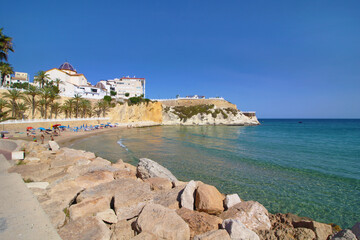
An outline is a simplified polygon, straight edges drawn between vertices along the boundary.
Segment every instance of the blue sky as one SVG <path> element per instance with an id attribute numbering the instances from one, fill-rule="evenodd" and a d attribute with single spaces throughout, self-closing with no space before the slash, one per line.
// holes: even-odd
<path id="1" fill-rule="evenodd" d="M 360 1 L 214 1 L 208 0 L 168 1 L 105 1 L 99 1 L 6 1 L 1 4 L 0 21 L 5 33 L 13 38 L 15 53 L 10 54 L 9 61 L 17 71 L 29 72 L 32 78 L 38 71 L 60 66 L 64 61 L 68 61 L 93 84 L 100 80 L 130 75 L 147 79 L 147 98 L 172 98 L 179 94 L 183 96 L 197 94 L 209 97 L 222 96 L 243 110 L 256 110 L 259 118 L 360 118 Z"/>

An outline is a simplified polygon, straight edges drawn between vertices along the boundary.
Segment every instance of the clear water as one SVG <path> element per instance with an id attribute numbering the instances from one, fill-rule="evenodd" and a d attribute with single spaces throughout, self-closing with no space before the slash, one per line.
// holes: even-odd
<path id="1" fill-rule="evenodd" d="M 249 127 L 231 126 L 168 126 L 145 128 L 121 129 L 102 135 L 95 136 L 72 143 L 71 147 L 91 151 L 113 162 L 120 158 L 135 165 L 139 158 L 146 157 L 154 160 L 171 170 L 178 179 L 186 181 L 193 179 L 200 180 L 216 186 L 222 193 L 238 193 L 242 199 L 260 201 L 271 213 L 282 212 L 291 212 L 298 215 L 310 217 L 320 222 L 335 223 L 343 227 L 351 227 L 355 222 L 360 221 L 360 120 L 261 120 L 262 125 Z"/>

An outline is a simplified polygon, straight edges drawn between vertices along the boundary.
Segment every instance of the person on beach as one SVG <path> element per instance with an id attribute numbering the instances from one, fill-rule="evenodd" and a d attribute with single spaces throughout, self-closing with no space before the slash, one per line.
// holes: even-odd
<path id="1" fill-rule="evenodd" d="M 51 141 L 54 141 L 54 138 L 52 134 L 51 135 L 50 137 Z"/>
<path id="2" fill-rule="evenodd" d="M 33 135 L 33 142 L 37 142 L 37 140 L 36 135 Z"/>
<path id="3" fill-rule="evenodd" d="M 44 138 L 44 133 L 41 133 L 41 144 L 44 144 L 44 140 L 45 136 Z"/>

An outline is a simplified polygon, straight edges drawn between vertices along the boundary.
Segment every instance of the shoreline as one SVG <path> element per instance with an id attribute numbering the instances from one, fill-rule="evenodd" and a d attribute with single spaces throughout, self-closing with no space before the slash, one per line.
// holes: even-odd
<path id="1" fill-rule="evenodd" d="M 64 239 L 70 239 L 67 234 L 79 218 L 75 214 L 84 214 L 83 211 L 90 213 L 94 216 L 94 206 L 90 204 L 89 209 L 82 207 L 93 198 L 87 200 L 87 196 L 104 198 L 103 194 L 91 196 L 92 192 L 102 186 L 106 187 L 104 191 L 108 191 L 113 188 L 111 183 L 126 184 L 122 186 L 127 189 L 135 184 L 131 191 L 137 192 L 139 186 L 143 195 L 144 187 L 150 186 L 153 190 L 147 193 L 155 199 L 159 199 L 154 202 L 145 200 L 144 205 L 140 205 L 142 210 L 130 211 L 127 206 L 123 211 L 124 205 L 120 208 L 115 206 L 115 215 L 119 220 L 125 218 L 121 221 L 138 223 L 142 213 L 148 207 L 159 208 L 163 211 L 171 210 L 183 219 L 190 227 L 190 231 L 194 231 L 191 238 L 197 233 L 192 227 L 192 220 L 188 220 L 188 214 L 196 216 L 201 213 L 205 217 L 195 220 L 203 224 L 210 224 L 212 218 L 222 222 L 226 225 L 226 219 L 240 219 L 246 225 L 246 231 L 250 231 L 252 235 L 257 237 L 249 239 L 267 239 L 277 232 L 282 230 L 286 235 L 290 230 L 296 235 L 300 229 L 306 233 L 301 232 L 302 236 L 318 236 L 323 230 L 327 233 L 326 237 L 334 233 L 331 226 L 327 224 L 316 222 L 311 219 L 290 214 L 271 214 L 259 202 L 241 200 L 237 194 L 231 194 L 225 195 L 219 192 L 214 186 L 208 185 L 199 181 L 181 182 L 166 169 L 155 162 L 149 160 L 152 165 L 149 169 L 159 169 L 153 173 L 146 173 L 139 169 L 140 163 L 136 166 L 125 163 L 120 160 L 116 163 L 111 163 L 107 160 L 97 157 L 93 153 L 69 148 L 61 148 L 55 151 L 41 151 L 47 144 L 40 144 L 29 142 L 24 146 L 30 150 L 32 157 L 24 159 L 28 162 L 24 165 L 16 165 L 12 167 L 10 172 L 20 173 L 24 179 L 34 181 L 30 184 L 41 184 L 49 180 L 49 186 L 40 191 L 36 188 L 30 188 L 39 201 L 60 235 Z M 185 209 L 186 201 L 182 199 L 188 188 L 192 189 L 193 193 L 188 196 L 194 197 L 191 207 L 195 204 L 197 209 Z M 63 205 L 59 208 L 50 207 L 52 202 L 63 198 L 65 188 L 68 196 L 69 205 Z M 207 206 L 202 211 L 195 198 L 199 198 L 199 190 L 205 191 Z M 50 168 L 39 172 L 37 168 L 30 170 L 34 167 L 39 166 L 47 162 L 50 164 Z M 138 203 L 140 195 L 128 200 L 127 204 L 134 206 Z M 247 213 L 255 216 L 242 218 L 241 211 L 250 211 Z M 114 200 L 117 205 L 117 197 L 123 198 L 123 194 L 118 197 L 115 192 L 111 195 Z M 237 199 L 233 205 L 227 205 L 231 199 L 236 195 Z M 59 167 L 66 170 L 65 175 L 59 175 Z M 222 231 L 222 228 L 218 228 L 218 224 L 214 224 L 214 231 Z M 135 231 L 134 236 L 144 234 L 135 229 L 130 230 Z M 72 140 L 95 134 L 84 134 L 76 138 Z M 64 216 L 64 220 L 59 220 L 59 214 Z M 71 136 L 65 136 L 63 140 L 69 140 Z M 80 232 L 88 231 L 81 226 Z M 71 199 L 75 196 L 76 200 L 74 204 Z M 294 222 L 296 227 L 286 221 Z M 95 217 L 86 217 L 89 221 Z M 320 236 L 316 239 L 326 239 Z M 124 191 L 116 187 L 117 191 Z M 228 206 L 223 210 L 223 205 Z M 116 227 L 116 222 L 111 223 Z M 96 132 L 97 133 L 108 132 L 106 131 Z M 77 206 L 82 210 L 76 210 Z M 70 211 L 69 215 L 64 212 Z M 51 166 L 58 166 L 54 169 Z M 87 163 L 83 163 L 86 158 Z M 170 201 L 168 196 L 172 196 Z M 126 217 L 122 216 L 126 212 Z M 55 171 L 53 174 L 48 172 Z M 73 188 L 78 189 L 74 192 Z M 140 162 L 145 160 L 141 158 Z M 57 156 L 65 156 L 60 158 Z M 241 210 L 237 210 L 238 206 Z M 262 227 L 254 227 L 260 225 Z"/>

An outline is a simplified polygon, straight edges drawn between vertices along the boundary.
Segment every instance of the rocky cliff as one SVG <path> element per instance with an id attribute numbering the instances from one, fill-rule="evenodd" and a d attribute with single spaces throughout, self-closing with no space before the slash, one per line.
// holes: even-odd
<path id="1" fill-rule="evenodd" d="M 245 116 L 242 112 L 235 108 L 224 108 L 218 107 L 214 105 L 197 105 L 193 106 L 180 106 L 164 107 L 162 113 L 163 119 L 162 123 L 165 125 L 179 125 L 177 124 L 186 125 L 258 125 L 259 123 L 256 116 L 252 117 Z"/>

